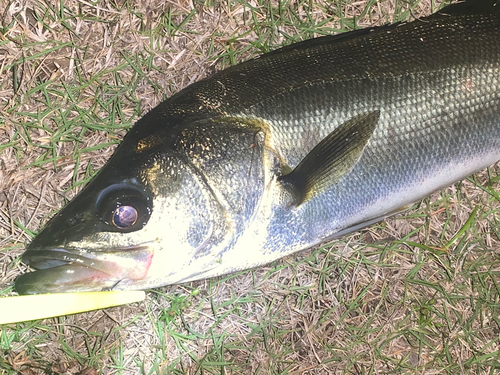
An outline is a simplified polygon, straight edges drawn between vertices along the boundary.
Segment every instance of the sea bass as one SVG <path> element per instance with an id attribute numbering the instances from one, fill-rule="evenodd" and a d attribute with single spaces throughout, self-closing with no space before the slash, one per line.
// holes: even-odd
<path id="1" fill-rule="evenodd" d="M 470 1 L 453 5 L 424 19 L 319 38 L 294 44 L 229 68 L 185 88 L 149 112 L 131 129 L 110 160 L 84 190 L 47 224 L 26 249 L 22 259 L 37 271 L 18 277 L 14 288 L 21 294 L 80 291 L 144 289 L 216 276 L 261 265 L 374 223 L 500 159 L 500 6 L 494 1 Z"/>

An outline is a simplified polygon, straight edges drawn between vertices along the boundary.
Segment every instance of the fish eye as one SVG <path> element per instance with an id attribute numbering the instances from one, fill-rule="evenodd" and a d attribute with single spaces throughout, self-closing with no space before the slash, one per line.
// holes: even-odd
<path id="1" fill-rule="evenodd" d="M 118 228 L 127 228 L 134 225 L 137 221 L 138 217 L 138 212 L 133 206 L 129 206 L 125 205 L 126 206 L 119 206 L 114 212 L 112 218 L 112 223 Z"/>
<path id="2" fill-rule="evenodd" d="M 106 231 L 130 232 L 142 229 L 148 221 L 152 211 L 152 200 L 148 198 L 147 193 L 135 187 L 125 184 L 116 184 L 108 187 L 101 192 L 98 197 L 96 203 L 96 214 L 103 224 Z"/>

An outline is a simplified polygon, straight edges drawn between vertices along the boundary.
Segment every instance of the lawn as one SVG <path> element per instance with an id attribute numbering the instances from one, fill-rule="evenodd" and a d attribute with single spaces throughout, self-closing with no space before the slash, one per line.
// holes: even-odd
<path id="1" fill-rule="evenodd" d="M 415 204 L 410 210 L 320 248 L 300 253 L 262 267 L 224 277 L 149 291 L 144 303 L 52 319 L 0 326 L 0 374 L 331 374 L 492 374 L 500 372 L 500 211 L 500 168 L 494 166 Z M 0 1 L 0 296 L 11 296 L 13 279 L 27 270 L 18 257 L 42 225 L 83 187 L 104 164 L 124 135 L 141 115 L 184 87 L 216 71 L 287 44 L 314 37 L 425 16 L 441 7 L 441 1 L 344 0 L 324 1 L 195 1 L 60 0 Z"/>

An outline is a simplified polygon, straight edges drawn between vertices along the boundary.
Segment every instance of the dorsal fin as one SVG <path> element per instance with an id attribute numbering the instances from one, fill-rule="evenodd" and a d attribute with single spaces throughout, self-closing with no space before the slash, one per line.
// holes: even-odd
<path id="1" fill-rule="evenodd" d="M 351 31 L 340 33 L 341 34 L 323 36 L 298 42 L 289 45 L 267 53 L 258 58 L 263 58 L 272 57 L 286 52 L 297 51 L 308 49 L 327 44 L 339 43 L 361 37 L 375 31 L 381 31 L 396 27 L 397 23 L 389 25 L 367 28 Z"/>
<path id="2" fill-rule="evenodd" d="M 500 0 L 466 0 L 457 3 L 451 4 L 443 8 L 438 12 L 425 18 L 430 19 L 436 17 L 446 15 L 458 16 L 465 15 L 481 14 L 485 14 L 500 13 Z"/>
<path id="3" fill-rule="evenodd" d="M 299 51 L 329 44 L 340 43 L 363 37 L 369 34 L 390 31 L 407 22 L 398 22 L 391 24 L 361 29 L 342 33 L 334 35 L 329 35 L 306 40 L 283 47 L 260 56 L 259 58 L 275 57 L 280 54 L 295 51 Z M 432 20 L 443 17 L 480 14 L 485 14 L 500 13 L 500 0 L 466 0 L 461 2 L 448 5 L 437 12 L 426 17 L 417 19 L 421 21 Z"/>

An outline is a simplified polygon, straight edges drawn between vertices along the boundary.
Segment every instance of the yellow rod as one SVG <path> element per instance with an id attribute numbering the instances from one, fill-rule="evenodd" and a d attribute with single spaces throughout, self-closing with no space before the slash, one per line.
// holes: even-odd
<path id="1" fill-rule="evenodd" d="M 141 301 L 145 299 L 145 291 L 109 291 L 107 292 L 90 292 L 68 293 L 44 294 L 7 297 L 0 298 L 0 324 L 7 324 L 26 321 L 43 319 L 48 318 L 78 313 L 132 303 Z"/>

